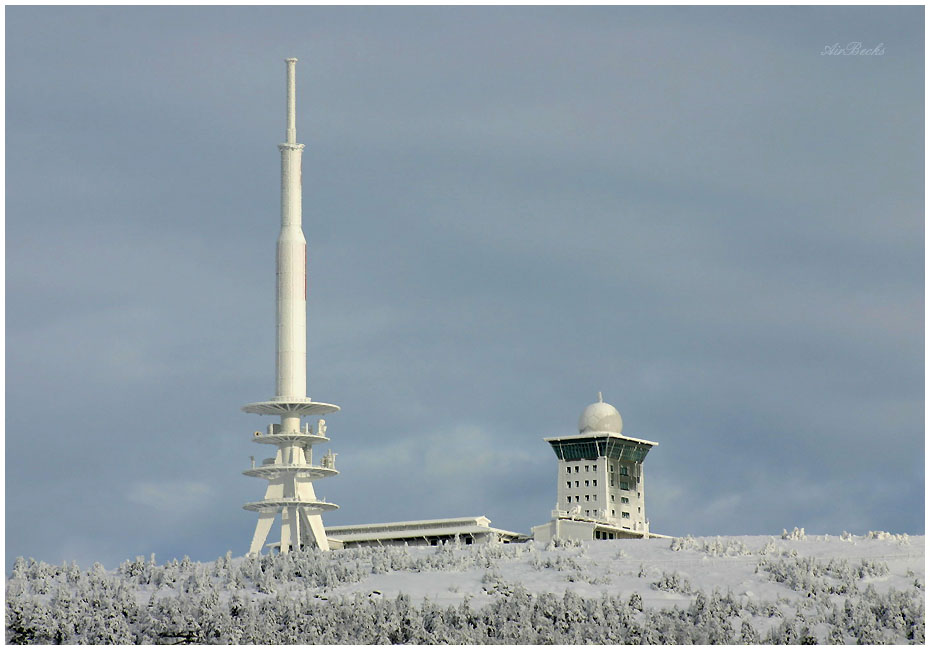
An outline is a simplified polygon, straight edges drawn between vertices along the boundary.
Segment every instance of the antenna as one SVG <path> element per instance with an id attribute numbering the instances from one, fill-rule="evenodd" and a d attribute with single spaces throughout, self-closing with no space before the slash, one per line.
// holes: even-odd
<path id="1" fill-rule="evenodd" d="M 287 79 L 286 88 L 286 141 L 289 145 L 297 143 L 296 136 L 296 92 L 295 69 L 297 58 L 285 58 Z"/>
<path id="2" fill-rule="evenodd" d="M 598 391 L 598 402 L 603 402 L 602 392 L 600 391 Z"/>

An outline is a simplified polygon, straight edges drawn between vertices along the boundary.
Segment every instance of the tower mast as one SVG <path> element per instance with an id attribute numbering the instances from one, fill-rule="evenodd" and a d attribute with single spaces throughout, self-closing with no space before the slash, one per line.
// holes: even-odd
<path id="1" fill-rule="evenodd" d="M 277 242 L 276 276 L 276 393 L 273 399 L 243 406 L 245 412 L 280 417 L 280 423 L 268 425 L 267 434 L 255 433 L 254 442 L 277 446 L 276 456 L 264 460 L 261 466 L 245 470 L 244 474 L 269 480 L 264 500 L 245 504 L 244 508 L 260 514 L 248 553 L 260 553 L 277 515 L 281 512 L 281 534 L 280 551 L 284 553 L 306 546 L 329 550 L 320 514 L 339 506 L 316 498 L 312 481 L 338 474 L 334 467 L 334 455 L 331 451 L 314 466 L 311 446 L 327 441 L 325 420 L 319 419 L 315 429 L 309 422 L 301 426 L 301 417 L 322 415 L 340 410 L 336 405 L 312 401 L 306 394 L 306 371 L 307 245 L 302 229 L 301 198 L 301 161 L 304 145 L 297 143 L 295 57 L 286 61 L 286 141 L 278 145 L 281 155 L 281 227 Z"/>

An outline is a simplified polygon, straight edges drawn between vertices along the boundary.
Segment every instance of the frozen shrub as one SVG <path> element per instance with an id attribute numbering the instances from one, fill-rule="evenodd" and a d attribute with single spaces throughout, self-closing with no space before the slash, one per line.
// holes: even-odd
<path id="1" fill-rule="evenodd" d="M 711 540 L 699 540 L 689 535 L 682 538 L 674 538 L 671 542 L 669 548 L 673 551 L 681 551 L 692 550 L 699 551 L 711 556 L 726 556 L 730 557 L 735 556 L 751 555 L 752 551 L 742 541 L 737 539 L 717 537 Z"/>
<path id="2" fill-rule="evenodd" d="M 888 540 L 896 541 L 901 545 L 909 545 L 910 541 L 907 534 L 895 534 L 883 531 L 869 531 L 866 536 L 867 539 Z"/>
<path id="3" fill-rule="evenodd" d="M 546 545 L 546 550 L 551 550 L 559 548 L 576 548 L 581 547 L 583 543 L 578 540 L 555 538 Z"/>
<path id="4" fill-rule="evenodd" d="M 807 539 L 804 528 L 800 528 L 795 527 L 791 533 L 784 529 L 781 536 L 783 540 L 793 540 L 798 541 Z"/>
<path id="5" fill-rule="evenodd" d="M 682 538 L 675 538 L 672 540 L 669 548 L 673 551 L 694 550 L 698 549 L 698 543 L 690 534 Z"/>
<path id="6" fill-rule="evenodd" d="M 882 584 L 883 594 L 868 583 L 890 572 L 886 563 L 872 559 L 804 558 L 771 541 L 770 552 L 760 553 L 759 575 L 795 591 L 772 600 L 697 590 L 683 574 L 652 569 L 653 588 L 684 597 L 668 597 L 681 605 L 659 609 L 647 607 L 639 592 L 623 599 L 606 593 L 590 599 L 565 590 L 565 577 L 595 583 L 600 575 L 635 581 L 628 563 L 624 572 L 615 568 L 622 563 L 612 550 L 598 556 L 594 546 L 563 545 L 545 550 L 536 545 L 467 546 L 455 543 L 435 548 L 363 548 L 238 558 L 220 557 L 214 563 L 128 561 L 108 573 L 99 564 L 86 571 L 72 564 L 57 567 L 33 560 L 16 560 L 6 587 L 6 639 L 8 643 L 93 644 L 579 644 L 856 643 L 924 643 L 924 593 L 920 571 L 903 576 L 904 591 Z M 445 595 L 462 592 L 463 603 L 446 607 L 404 596 L 389 599 L 370 585 L 346 592 L 342 588 L 369 578 L 377 571 L 393 572 L 465 571 L 479 569 L 489 606 L 474 608 L 467 587 L 450 588 Z M 521 584 L 504 580 L 514 565 L 505 572 L 501 562 L 521 562 L 524 569 L 536 562 L 551 575 L 533 574 L 533 581 L 546 580 L 557 593 L 530 594 Z M 730 539 L 695 539 L 696 550 L 723 555 L 741 553 L 744 547 Z M 639 578 L 647 576 L 647 563 L 639 564 Z M 709 563 L 719 568 L 732 562 L 726 559 Z M 678 557 L 673 564 L 694 560 Z"/>
<path id="7" fill-rule="evenodd" d="M 688 579 L 682 576 L 678 572 L 667 573 L 663 571 L 662 576 L 659 580 L 651 583 L 651 588 L 659 590 L 683 594 L 687 595 L 693 593 L 693 589 Z"/>
<path id="8" fill-rule="evenodd" d="M 783 550 L 775 542 L 773 538 L 766 542 L 766 543 L 758 552 L 759 555 L 773 555 L 782 554 Z"/>
<path id="9" fill-rule="evenodd" d="M 743 620 L 741 624 L 739 640 L 739 644 L 759 644 L 759 636 L 757 631 L 753 627 L 749 620 Z"/>

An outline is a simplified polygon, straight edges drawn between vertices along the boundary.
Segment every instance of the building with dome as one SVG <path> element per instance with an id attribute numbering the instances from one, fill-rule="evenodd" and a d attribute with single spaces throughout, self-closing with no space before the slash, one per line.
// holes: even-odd
<path id="1" fill-rule="evenodd" d="M 557 499 L 551 522 L 532 528 L 534 540 L 547 542 L 555 538 L 580 540 L 655 537 L 665 537 L 650 532 L 645 505 L 644 459 L 650 450 L 659 443 L 622 435 L 623 421 L 617 409 L 604 401 L 600 392 L 597 400 L 585 408 L 580 416 L 577 434 L 546 438 L 558 458 Z"/>

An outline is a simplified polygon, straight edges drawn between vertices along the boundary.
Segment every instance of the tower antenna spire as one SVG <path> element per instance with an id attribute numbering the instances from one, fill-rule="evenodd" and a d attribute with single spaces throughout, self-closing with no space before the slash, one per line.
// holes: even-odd
<path id="1" fill-rule="evenodd" d="M 296 134 L 296 89 L 295 68 L 298 58 L 285 58 L 286 66 L 286 143 L 293 144 L 297 143 Z"/>

